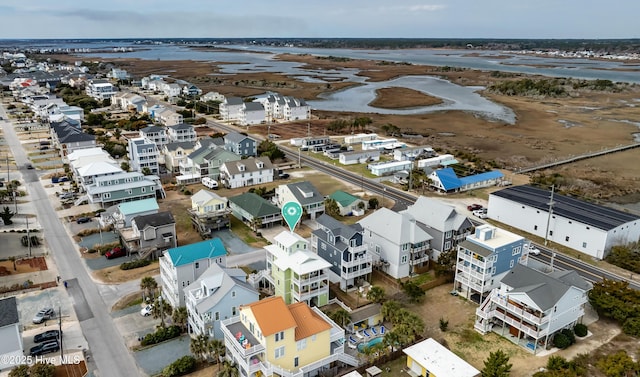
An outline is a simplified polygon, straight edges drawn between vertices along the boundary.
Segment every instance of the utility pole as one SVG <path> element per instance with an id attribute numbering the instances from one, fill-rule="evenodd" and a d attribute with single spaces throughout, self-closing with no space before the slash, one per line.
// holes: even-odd
<path id="1" fill-rule="evenodd" d="M 32 252 L 30 235 L 29 226 L 29 219 L 27 215 L 25 214 L 26 221 L 27 235 L 28 248 L 29 252 L 29 257 L 32 257 Z"/>
<path id="2" fill-rule="evenodd" d="M 550 220 L 552 216 L 554 201 L 553 203 L 554 189 L 555 185 L 552 185 L 551 192 L 550 200 L 548 204 L 549 204 L 548 217 L 547 221 L 544 241 L 544 245 L 547 246 L 548 242 L 549 229 L 550 225 Z"/>
<path id="3" fill-rule="evenodd" d="M 63 337 L 62 327 L 61 318 L 62 318 L 61 313 L 61 306 L 59 305 L 58 315 L 59 321 L 58 320 L 59 328 L 59 337 L 60 351 L 61 361 L 63 357 L 64 356 L 63 351 L 62 337 Z"/>

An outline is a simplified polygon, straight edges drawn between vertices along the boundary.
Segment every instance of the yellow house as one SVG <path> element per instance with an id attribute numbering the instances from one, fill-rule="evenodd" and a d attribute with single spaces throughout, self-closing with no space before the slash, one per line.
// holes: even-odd
<path id="1" fill-rule="evenodd" d="M 285 377 L 295 377 L 330 369 L 337 365 L 338 360 L 354 366 L 358 365 L 358 360 L 344 352 L 344 330 L 332 321 L 317 308 L 312 308 L 303 302 L 286 305 L 282 297 L 275 296 L 240 307 L 239 316 L 223 321 L 221 327 L 225 336 L 225 345 L 227 349 L 227 357 L 237 364 L 241 375 L 250 377 L 279 375 Z"/>
<path id="2" fill-rule="evenodd" d="M 407 368 L 419 376 L 428 377 L 479 377 L 482 373 L 476 369 L 465 361 L 433 339 L 434 338 L 430 338 L 402 350 L 407 356 Z"/>

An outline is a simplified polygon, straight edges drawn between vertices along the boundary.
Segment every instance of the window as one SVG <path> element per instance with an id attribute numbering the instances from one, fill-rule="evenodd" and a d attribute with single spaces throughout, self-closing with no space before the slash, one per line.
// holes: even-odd
<path id="1" fill-rule="evenodd" d="M 403 264 L 407 263 L 408 257 L 407 255 L 403 255 L 401 258 L 401 264 Z"/>
<path id="2" fill-rule="evenodd" d="M 232 316 L 236 316 L 237 314 L 237 306 L 236 308 L 235 306 L 231 308 Z"/>
<path id="3" fill-rule="evenodd" d="M 510 262 L 510 268 L 513 268 L 514 264 L 514 262 L 516 261 L 512 260 Z"/>
<path id="4" fill-rule="evenodd" d="M 515 247 L 514 247 L 512 251 L 512 256 L 514 256 L 520 254 L 521 250 L 521 247 L 519 246 Z"/>
<path id="5" fill-rule="evenodd" d="M 587 247 L 587 243 L 585 242 L 583 242 L 582 245 L 583 248 L 586 248 Z"/>
<path id="6" fill-rule="evenodd" d="M 146 188 L 144 187 L 142 187 L 141 190 L 142 193 L 144 193 Z"/>
<path id="7" fill-rule="evenodd" d="M 300 341 L 296 342 L 297 344 L 297 350 L 300 351 L 305 349 L 306 347 L 306 339 L 301 339 Z"/>
<path id="8" fill-rule="evenodd" d="M 236 297 L 236 291 L 232 291 L 231 295 L 232 297 Z"/>
<path id="9" fill-rule="evenodd" d="M 447 241 L 446 243 L 445 241 L 444 249 L 445 251 L 451 249 L 451 241 Z"/>
<path id="10" fill-rule="evenodd" d="M 552 236 L 553 235 L 553 231 L 551 231 L 553 230 L 549 231 L 549 235 Z"/>
<path id="11" fill-rule="evenodd" d="M 275 349 L 275 358 L 277 359 L 283 357 L 285 353 L 285 347 L 283 346 Z"/>
<path id="12" fill-rule="evenodd" d="M 195 262 L 195 268 L 198 269 L 199 267 L 199 262 Z"/>
<path id="13" fill-rule="evenodd" d="M 300 358 L 296 357 L 294 359 L 294 367 L 298 367 L 299 365 L 299 359 Z"/>
<path id="14" fill-rule="evenodd" d="M 277 342 L 283 340 L 284 340 L 284 331 L 282 331 L 275 334 L 275 341 Z"/>
<path id="15" fill-rule="evenodd" d="M 492 275 L 496 273 L 496 267 L 492 267 L 491 273 Z"/>
<path id="16" fill-rule="evenodd" d="M 534 225 L 534 230 L 538 230 L 538 226 L 536 225 Z"/>
<path id="17" fill-rule="evenodd" d="M 452 231 L 447 231 L 445 235 L 445 238 L 451 238 L 452 236 Z"/>
<path id="18" fill-rule="evenodd" d="M 103 196 L 104 199 L 109 199 L 111 197 L 111 193 L 104 193 Z"/>
<path id="19" fill-rule="evenodd" d="M 379 245 L 375 245 L 375 250 L 376 254 L 380 254 L 381 253 L 381 249 Z"/>
<path id="20" fill-rule="evenodd" d="M 566 242 L 569 242 L 570 237 L 568 236 L 566 236 L 565 239 Z"/>
<path id="21" fill-rule="evenodd" d="M 219 312 L 215 312 L 214 315 L 214 319 L 215 321 L 219 321 L 220 319 L 220 314 Z"/>

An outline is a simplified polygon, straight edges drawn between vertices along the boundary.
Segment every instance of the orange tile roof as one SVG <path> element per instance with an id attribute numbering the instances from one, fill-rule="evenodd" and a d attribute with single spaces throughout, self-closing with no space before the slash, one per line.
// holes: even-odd
<path id="1" fill-rule="evenodd" d="M 283 300 L 281 296 L 273 296 L 244 306 L 244 308 L 249 308 L 252 312 L 263 335 L 268 336 L 275 334 L 277 332 L 286 330 L 291 328 L 296 327 L 296 321 Z"/>
<path id="2" fill-rule="evenodd" d="M 297 325 L 295 331 L 295 337 L 296 341 L 309 337 L 313 335 L 330 329 L 332 326 L 316 313 L 304 302 L 300 302 L 289 305 L 288 309 L 294 318 Z"/>

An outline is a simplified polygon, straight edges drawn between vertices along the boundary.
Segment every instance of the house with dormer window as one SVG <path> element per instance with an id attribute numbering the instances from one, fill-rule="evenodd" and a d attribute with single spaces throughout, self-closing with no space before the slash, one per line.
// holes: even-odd
<path id="1" fill-rule="evenodd" d="M 302 181 L 278 186 L 275 191 L 274 202 L 281 208 L 286 203 L 292 201 L 297 202 L 303 209 L 304 213 L 313 219 L 324 213 L 325 209 L 324 198 L 315 187 L 308 181 Z"/>
<path id="2" fill-rule="evenodd" d="M 274 167 L 268 157 L 258 157 L 256 158 L 250 158 L 242 160 L 225 162 L 220 168 L 220 182 L 227 188 L 234 188 L 243 187 L 273 182 L 274 178 Z"/>

